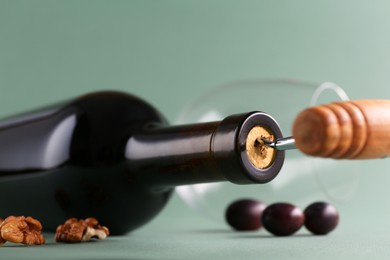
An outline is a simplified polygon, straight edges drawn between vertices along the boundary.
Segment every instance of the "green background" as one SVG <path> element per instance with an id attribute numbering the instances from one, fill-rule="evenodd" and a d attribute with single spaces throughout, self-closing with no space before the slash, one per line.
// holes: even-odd
<path id="1" fill-rule="evenodd" d="M 297 1 L 78 1 L 2 1 L 0 3 L 0 116 L 5 116 L 93 91 L 105 89 L 123 90 L 142 97 L 158 107 L 169 120 L 174 121 L 182 108 L 196 97 L 217 85 L 236 80 L 270 78 L 293 78 L 315 82 L 332 81 L 342 86 L 352 98 L 390 98 L 390 3 L 386 1 Z M 191 210 L 176 195 L 162 213 L 148 225 L 128 235 L 94 243 L 67 245 L 53 243 L 52 234 L 47 234 L 48 244 L 42 247 L 24 247 L 9 245 L 0 249 L 0 259 L 51 259 L 55 258 L 108 259 L 236 259 L 240 258 L 255 259 L 345 259 L 390 258 L 390 206 L 388 201 L 390 176 L 387 172 L 390 161 L 385 159 L 364 162 L 362 181 L 358 196 L 347 204 L 340 205 L 341 221 L 337 230 L 328 236 L 312 236 L 303 231 L 293 237 L 276 238 L 263 231 L 252 233 L 234 233 L 222 223 L 212 222 Z"/>

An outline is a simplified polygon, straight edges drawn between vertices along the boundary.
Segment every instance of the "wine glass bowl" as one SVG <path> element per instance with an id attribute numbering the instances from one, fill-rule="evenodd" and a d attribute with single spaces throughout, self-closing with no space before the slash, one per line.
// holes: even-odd
<path id="1" fill-rule="evenodd" d="M 277 177 L 269 183 L 260 185 L 237 185 L 229 183 L 210 183 L 182 186 L 175 188 L 178 195 L 192 208 L 200 213 L 218 221 L 223 219 L 223 213 L 229 204 L 235 200 L 242 198 L 250 198 L 260 200 L 268 204 L 275 202 L 287 200 L 303 207 L 316 200 L 330 200 L 334 203 L 345 203 L 353 198 L 359 182 L 360 169 L 359 162 L 353 161 L 336 160 L 310 157 L 303 154 L 298 150 L 287 150 L 283 167 Z M 298 113 L 309 106 L 343 100 L 349 100 L 342 88 L 333 83 L 327 82 L 321 84 L 287 79 L 265 79 L 263 80 L 245 80 L 233 82 L 216 87 L 196 98 L 181 111 L 175 123 L 180 124 L 221 120 L 225 117 L 232 114 L 254 111 L 262 111 L 272 116 L 278 123 L 285 137 L 291 136 L 291 128 Z"/>

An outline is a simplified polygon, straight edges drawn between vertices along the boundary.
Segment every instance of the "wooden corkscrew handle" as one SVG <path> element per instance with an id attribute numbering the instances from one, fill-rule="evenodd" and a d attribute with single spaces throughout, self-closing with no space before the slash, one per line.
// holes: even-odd
<path id="1" fill-rule="evenodd" d="M 295 143 L 297 148 L 308 155 L 341 159 L 368 159 L 385 157 L 390 155 L 390 100 L 359 100 L 357 101 L 349 101 L 339 102 L 307 108 L 299 114 L 294 121 L 292 130 Z"/>

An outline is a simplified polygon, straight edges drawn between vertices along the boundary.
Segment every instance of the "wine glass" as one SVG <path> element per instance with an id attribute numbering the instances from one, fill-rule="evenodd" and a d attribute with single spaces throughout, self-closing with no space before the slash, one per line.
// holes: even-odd
<path id="1" fill-rule="evenodd" d="M 177 194 L 192 208 L 201 214 L 220 222 L 224 217 L 224 212 L 228 205 L 237 199 L 248 198 L 260 200 L 268 204 L 283 201 L 289 201 L 301 207 L 305 207 L 313 201 L 322 200 L 331 201 L 335 203 L 345 203 L 352 199 L 356 193 L 359 182 L 360 171 L 359 162 L 308 157 L 297 150 L 287 150 L 283 167 L 277 177 L 269 183 L 256 185 L 238 185 L 230 183 L 210 183 L 181 186 L 176 188 Z M 183 109 L 176 121 L 177 124 L 221 120 L 229 115 L 243 112 L 258 111 L 266 112 L 275 118 L 279 124 L 285 137 L 290 136 L 293 121 L 298 113 L 309 106 L 343 100 L 348 100 L 348 96 L 340 86 L 330 82 L 320 84 L 288 79 L 263 79 L 261 80 L 245 80 L 228 83 L 214 88 L 195 99 Z"/>

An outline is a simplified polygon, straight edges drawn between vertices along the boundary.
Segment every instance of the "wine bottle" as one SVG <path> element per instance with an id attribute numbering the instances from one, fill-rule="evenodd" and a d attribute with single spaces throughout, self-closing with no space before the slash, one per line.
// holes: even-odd
<path id="1" fill-rule="evenodd" d="M 54 230 L 69 217 L 81 218 L 94 217 L 110 229 L 112 234 L 123 234 L 143 225 L 156 216 L 168 200 L 175 186 L 187 184 L 227 181 L 238 184 L 265 183 L 271 181 L 281 169 L 284 159 L 284 152 L 269 148 L 262 143 L 263 138 L 272 141 L 282 137 L 278 124 L 271 116 L 263 112 L 253 112 L 228 116 L 223 121 L 174 126 L 170 126 L 157 110 L 146 102 L 129 94 L 108 91 L 93 93 L 53 106 L 3 120 L 0 125 L 0 217 L 6 217 L 10 215 L 30 215 L 40 220 L 46 230 Z"/>

